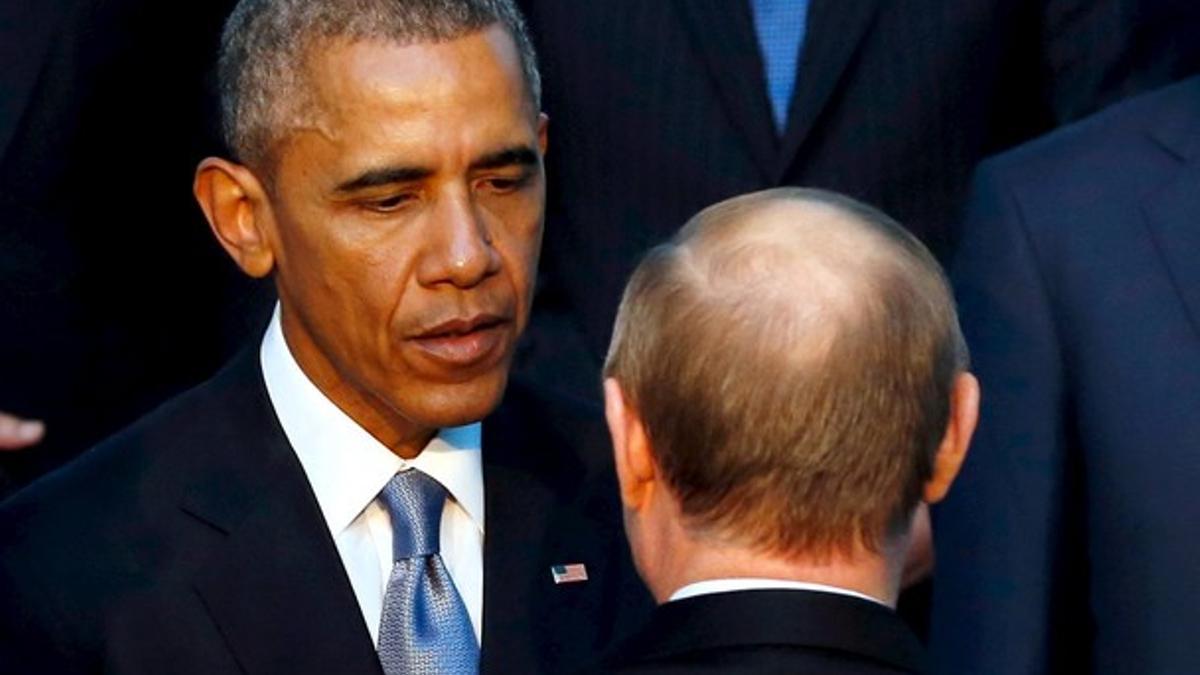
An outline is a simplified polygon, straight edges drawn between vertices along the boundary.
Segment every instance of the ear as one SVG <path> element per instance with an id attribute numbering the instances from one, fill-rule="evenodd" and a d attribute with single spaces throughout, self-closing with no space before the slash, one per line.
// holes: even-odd
<path id="1" fill-rule="evenodd" d="M 628 406 L 618 381 L 612 377 L 604 380 L 605 414 L 613 444 L 614 456 L 623 505 L 630 510 L 641 511 L 649 505 L 657 478 L 657 469 L 644 426 L 634 409 Z"/>
<path id="2" fill-rule="evenodd" d="M 980 389 L 977 379 L 968 372 L 957 375 L 951 394 L 949 419 L 946 432 L 935 456 L 932 475 L 924 486 L 924 502 L 935 503 L 943 499 L 948 492 L 963 463 L 978 420 L 980 397 Z"/>
<path id="3" fill-rule="evenodd" d="M 220 158 L 210 157 L 200 163 L 195 174 L 193 192 L 220 244 L 246 274 L 255 277 L 263 277 L 270 273 L 274 265 L 274 256 L 266 230 L 270 207 L 266 192 L 258 179 L 248 168 Z"/>
<path id="4" fill-rule="evenodd" d="M 548 149 L 548 131 L 549 117 L 544 113 L 539 113 L 537 132 L 539 149 L 543 157 Z"/>

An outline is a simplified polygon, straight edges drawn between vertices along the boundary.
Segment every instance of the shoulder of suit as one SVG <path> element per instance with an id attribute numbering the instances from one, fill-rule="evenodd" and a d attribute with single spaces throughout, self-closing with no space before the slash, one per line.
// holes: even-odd
<path id="1" fill-rule="evenodd" d="M 0 548 L 28 539 L 61 536 L 69 537 L 84 530 L 102 531 L 106 523 L 114 522 L 128 512 L 151 513 L 156 505 L 173 505 L 195 466 L 204 461 L 206 452 L 221 442 L 230 425 L 230 415 L 245 414 L 245 399 L 254 395 L 253 379 L 248 376 L 246 358 L 240 357 L 208 381 L 165 402 L 161 406 L 63 466 L 16 493 L 0 507 Z"/>
<path id="2" fill-rule="evenodd" d="M 1052 189 L 1069 181 L 1094 181 L 1097 176 L 1119 181 L 1138 177 L 1135 170 L 1156 162 L 1170 164 L 1196 149 L 1196 141 L 1200 140 L 1200 75 L 1129 99 L 984 161 L 978 171 L 987 178 L 1025 187 Z"/>

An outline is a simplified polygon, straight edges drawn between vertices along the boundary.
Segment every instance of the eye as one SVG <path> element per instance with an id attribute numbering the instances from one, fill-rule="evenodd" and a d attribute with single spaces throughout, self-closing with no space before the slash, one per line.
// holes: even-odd
<path id="1" fill-rule="evenodd" d="M 410 202 L 416 200 L 416 195 L 412 193 L 402 193 L 363 202 L 363 207 L 371 211 L 379 213 L 389 213 L 400 209 Z"/>
<path id="2" fill-rule="evenodd" d="M 513 176 L 495 176 L 480 180 L 478 184 L 478 189 L 496 194 L 506 194 L 519 190 L 529 184 L 533 176 L 532 172 L 524 172 L 519 175 Z"/>

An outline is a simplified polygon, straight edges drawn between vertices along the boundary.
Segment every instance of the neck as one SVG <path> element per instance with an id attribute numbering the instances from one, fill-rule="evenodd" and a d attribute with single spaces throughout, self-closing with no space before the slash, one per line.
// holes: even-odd
<path id="1" fill-rule="evenodd" d="M 666 602 L 674 592 L 687 585 L 702 581 L 730 578 L 762 578 L 820 584 L 853 591 L 874 598 L 894 608 L 899 592 L 903 544 L 883 553 L 876 553 L 859 546 L 849 552 L 832 553 L 826 556 L 780 556 L 768 554 L 724 540 L 680 530 L 670 546 L 659 545 L 654 548 L 660 553 L 645 568 L 643 575 L 659 603 Z"/>
<path id="2" fill-rule="evenodd" d="M 285 345 L 304 374 L 326 397 L 377 440 L 399 457 L 408 460 L 417 457 L 437 432 L 437 428 L 424 428 L 397 414 L 388 404 L 342 377 L 336 368 L 313 343 L 306 331 L 292 324 L 289 313 L 283 311 L 281 324 Z"/>

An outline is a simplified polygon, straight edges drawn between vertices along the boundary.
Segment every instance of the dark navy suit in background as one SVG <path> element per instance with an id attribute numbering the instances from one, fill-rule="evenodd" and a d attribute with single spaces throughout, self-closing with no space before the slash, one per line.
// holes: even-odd
<path id="1" fill-rule="evenodd" d="M 733 195 L 786 184 L 837 190 L 885 210 L 944 256 L 951 249 L 972 170 L 980 159 L 1086 115 L 1124 97 L 1176 81 L 1200 69 L 1200 4 L 1185 0 L 810 0 L 790 113 L 781 134 L 774 127 L 750 0 L 606 0 L 602 2 L 522 0 L 542 63 L 551 140 L 547 158 L 548 202 L 541 286 L 518 367 L 548 385 L 591 398 L 599 397 L 599 371 L 624 283 L 645 250 L 671 236 L 695 211 Z"/>
<path id="2" fill-rule="evenodd" d="M 48 0 L 36 2 L 0 2 L 0 410 L 47 421 L 44 443 L 23 452 L 0 453 L 0 497 L 120 429 L 170 396 L 205 379 L 266 325 L 274 289 L 243 276 L 218 245 L 190 191 L 196 164 L 206 155 L 221 154 L 213 71 L 221 26 L 234 0 L 165 3 L 154 0 Z"/>
<path id="3" fill-rule="evenodd" d="M 948 500 L 934 513 L 937 554 L 932 650 L 939 673 L 1016 675 L 1061 673 L 1178 674 L 1200 672 L 1200 251 L 1200 77 L 1122 105 L 985 163 L 980 169 L 953 274 L 965 330 L 982 388 L 982 416 L 974 447 Z"/>

